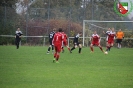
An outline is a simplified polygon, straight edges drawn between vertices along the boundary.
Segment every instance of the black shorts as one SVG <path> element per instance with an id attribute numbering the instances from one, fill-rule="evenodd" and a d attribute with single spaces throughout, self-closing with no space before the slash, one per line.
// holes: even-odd
<path id="1" fill-rule="evenodd" d="M 121 43 L 122 41 L 122 39 L 116 39 L 116 43 Z"/>
<path id="2" fill-rule="evenodd" d="M 74 43 L 73 42 L 74 46 L 76 45 L 79 46 L 80 43 L 78 42 Z"/>

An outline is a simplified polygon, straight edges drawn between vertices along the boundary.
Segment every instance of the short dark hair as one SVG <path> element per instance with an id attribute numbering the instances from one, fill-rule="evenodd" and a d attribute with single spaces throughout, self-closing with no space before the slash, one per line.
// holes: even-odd
<path id="1" fill-rule="evenodd" d="M 62 28 L 59 28 L 59 32 L 62 32 Z"/>
<path id="2" fill-rule="evenodd" d="M 56 28 L 53 28 L 53 31 L 56 31 Z"/>

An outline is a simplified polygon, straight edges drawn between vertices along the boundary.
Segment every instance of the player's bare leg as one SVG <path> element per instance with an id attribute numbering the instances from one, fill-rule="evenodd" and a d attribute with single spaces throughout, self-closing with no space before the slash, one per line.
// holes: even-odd
<path id="1" fill-rule="evenodd" d="M 113 43 L 111 43 L 109 48 L 109 52 L 112 46 L 113 48 Z"/>
<path id="2" fill-rule="evenodd" d="M 76 47 L 77 49 L 77 45 L 73 46 L 73 47 L 70 51 L 71 54 L 73 49 L 74 50 Z"/>
<path id="3" fill-rule="evenodd" d="M 92 43 L 90 46 L 91 52 L 94 52 L 93 45 Z"/>
<path id="4" fill-rule="evenodd" d="M 61 53 L 57 52 L 56 59 L 56 63 L 60 63 L 58 62 L 60 55 L 60 54 Z"/>
<path id="5" fill-rule="evenodd" d="M 68 45 L 66 46 L 69 51 L 70 51 L 70 47 Z"/>
<path id="6" fill-rule="evenodd" d="M 105 53 L 105 52 L 102 47 L 103 46 L 99 45 L 98 46 L 103 53 Z"/>
<path id="7" fill-rule="evenodd" d="M 54 55 L 53 64 L 55 61 L 57 56 L 57 52 L 55 51 Z"/>

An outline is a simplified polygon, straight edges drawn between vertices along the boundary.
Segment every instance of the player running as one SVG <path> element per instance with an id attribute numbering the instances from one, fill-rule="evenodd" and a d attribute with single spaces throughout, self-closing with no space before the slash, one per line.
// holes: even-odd
<path id="1" fill-rule="evenodd" d="M 62 53 L 64 53 L 64 46 L 66 46 L 70 52 L 70 49 L 68 45 L 67 38 L 68 40 L 67 33 L 66 35 L 63 31 L 62 34 L 64 36 L 64 40 L 62 42 Z"/>
<path id="2" fill-rule="evenodd" d="M 114 29 L 113 27 L 111 31 L 108 35 L 107 38 L 108 42 L 106 50 L 106 53 L 108 53 L 108 51 L 109 51 L 112 46 L 113 48 L 114 42 L 114 41 L 116 33 L 114 30 Z"/>
<path id="3" fill-rule="evenodd" d="M 93 34 L 92 34 L 90 47 L 92 53 L 93 52 L 94 52 L 93 46 L 95 45 L 99 47 L 102 52 L 104 52 L 104 50 L 103 50 L 101 45 L 100 44 L 100 40 L 101 40 L 99 35 L 98 35 L 96 31 L 95 30 Z"/>
<path id="4" fill-rule="evenodd" d="M 54 50 L 54 46 L 52 45 L 52 41 L 55 34 L 56 29 L 54 28 L 52 32 L 50 32 L 49 37 L 49 44 L 50 44 L 48 48 L 47 54 L 49 54 L 51 48 L 52 46 L 52 54 Z"/>
<path id="5" fill-rule="evenodd" d="M 17 49 L 19 49 L 19 44 L 21 40 L 21 36 L 24 34 L 20 31 L 20 28 L 18 27 L 16 32 L 15 35 L 15 41 Z"/>
<path id="6" fill-rule="evenodd" d="M 82 46 L 79 42 L 78 40 L 79 38 L 82 34 L 82 32 L 78 33 L 74 38 L 73 43 L 74 44 L 73 48 L 71 48 L 70 52 L 71 54 L 73 49 L 74 51 L 75 47 L 76 49 L 78 45 L 79 49 L 79 53 L 81 53 Z"/>
<path id="7" fill-rule="evenodd" d="M 108 36 L 111 31 L 111 28 L 108 28 L 108 29 L 105 34 L 104 30 L 103 32 L 106 36 L 106 47 L 108 44 Z"/>
<path id="8" fill-rule="evenodd" d="M 61 32 L 62 32 L 62 28 L 59 28 L 59 32 L 55 33 L 54 37 L 52 42 L 55 48 L 55 50 L 53 62 L 57 61 L 56 62 L 56 63 L 60 63 L 58 62 L 60 55 L 61 49 L 63 38 L 64 40 L 64 37 Z"/>

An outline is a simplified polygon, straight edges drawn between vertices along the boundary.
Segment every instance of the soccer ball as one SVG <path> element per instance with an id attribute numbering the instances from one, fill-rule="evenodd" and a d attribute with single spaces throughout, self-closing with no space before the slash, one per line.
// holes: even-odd
<path id="1" fill-rule="evenodd" d="M 106 54 L 108 54 L 107 50 L 105 53 Z"/>

